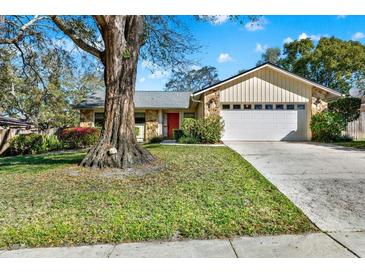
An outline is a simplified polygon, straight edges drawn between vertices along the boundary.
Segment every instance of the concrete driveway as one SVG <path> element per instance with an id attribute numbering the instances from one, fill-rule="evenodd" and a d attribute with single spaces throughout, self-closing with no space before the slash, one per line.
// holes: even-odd
<path id="1" fill-rule="evenodd" d="M 333 145 L 327 145 L 312 143 L 282 142 L 226 142 L 226 145 L 239 153 L 247 160 L 305 213 L 321 230 L 329 232 L 342 232 L 365 231 L 365 151 L 354 150 Z M 334 235 L 346 235 L 344 234 L 334 233 Z"/>

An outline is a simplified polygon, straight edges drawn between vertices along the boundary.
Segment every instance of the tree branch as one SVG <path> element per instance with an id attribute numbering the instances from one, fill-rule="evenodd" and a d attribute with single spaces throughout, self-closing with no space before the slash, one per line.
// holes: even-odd
<path id="1" fill-rule="evenodd" d="M 100 59 L 103 63 L 103 59 L 104 52 L 90 45 L 84 41 L 79 37 L 77 35 L 73 29 L 68 27 L 63 23 L 61 19 L 56 16 L 51 16 L 52 21 L 56 24 L 59 29 L 66 35 L 79 47 L 85 51 Z"/>
<path id="2" fill-rule="evenodd" d="M 21 27 L 18 32 L 15 38 L 0 38 L 0 44 L 12 44 L 16 43 L 20 41 L 24 38 L 26 31 L 36 22 L 45 18 L 44 16 L 39 16 L 37 15 L 35 16 Z"/>

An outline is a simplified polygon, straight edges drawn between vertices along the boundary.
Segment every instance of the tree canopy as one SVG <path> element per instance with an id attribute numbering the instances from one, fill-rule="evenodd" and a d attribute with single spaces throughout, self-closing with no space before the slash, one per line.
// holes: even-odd
<path id="1" fill-rule="evenodd" d="M 211 66 L 204 66 L 204 67 L 196 69 L 185 71 L 175 71 L 165 85 L 165 91 L 196 91 L 208 86 L 216 83 L 219 81 L 217 69 Z"/>
<path id="2" fill-rule="evenodd" d="M 334 89 L 346 94 L 352 86 L 363 88 L 365 87 L 365 46 L 356 41 L 345 41 L 334 37 L 328 38 L 323 36 L 316 44 L 310 39 L 304 39 L 291 42 L 284 45 L 283 58 L 280 59 L 279 64 L 289 71 L 296 73 L 306 78 Z"/>
<path id="3" fill-rule="evenodd" d="M 257 63 L 257 65 L 260 65 L 266 62 L 270 62 L 271 63 L 276 64 L 280 61 L 280 57 L 281 53 L 280 48 L 276 47 L 272 48 L 267 48 L 265 52 L 263 54 L 262 52 L 261 58 Z"/>

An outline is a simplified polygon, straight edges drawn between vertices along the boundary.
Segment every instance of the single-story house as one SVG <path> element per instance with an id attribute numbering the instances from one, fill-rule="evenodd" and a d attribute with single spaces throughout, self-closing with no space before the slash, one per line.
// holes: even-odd
<path id="1" fill-rule="evenodd" d="M 198 91 L 190 92 L 135 91 L 135 121 L 139 140 L 147 140 L 155 136 L 162 136 L 168 138 L 173 138 L 173 130 L 181 126 L 183 118 L 197 118 L 206 117 L 212 114 L 219 114 L 225 122 L 223 140 L 271 141 L 290 140 L 310 140 L 311 134 L 309 125 L 311 116 L 327 107 L 327 102 L 341 96 L 339 92 L 287 71 L 272 63 L 263 64 Z M 80 126 L 95 126 L 102 123 L 105 91 L 97 91 L 76 107 L 80 109 L 81 121 Z"/>

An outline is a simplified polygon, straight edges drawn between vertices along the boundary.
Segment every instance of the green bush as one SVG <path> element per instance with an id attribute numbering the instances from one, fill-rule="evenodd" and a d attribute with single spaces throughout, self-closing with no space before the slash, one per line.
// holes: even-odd
<path id="1" fill-rule="evenodd" d="M 337 112 L 323 111 L 312 116 L 311 123 L 310 121 L 310 126 L 312 133 L 312 139 L 316 141 L 325 142 L 332 142 L 336 140 L 340 136 L 342 131 L 346 129 L 346 121 L 341 114 Z"/>
<path id="2" fill-rule="evenodd" d="M 179 129 L 174 129 L 173 132 L 174 139 L 177 141 L 182 137 L 184 136 L 183 130 Z"/>
<path id="3" fill-rule="evenodd" d="M 182 136 L 178 139 L 178 143 L 185 144 L 195 144 L 200 142 L 194 137 L 190 136 L 189 136 Z"/>
<path id="4" fill-rule="evenodd" d="M 153 144 L 154 143 L 160 143 L 162 142 L 164 138 L 161 136 L 154 136 L 156 137 L 152 137 L 149 141 L 149 143 Z"/>
<path id="5" fill-rule="evenodd" d="M 341 114 L 347 122 L 350 122 L 358 119 L 360 115 L 361 99 L 357 98 L 349 97 L 344 97 L 328 103 L 328 110 L 332 112 L 337 112 Z"/>
<path id="6" fill-rule="evenodd" d="M 185 137 L 192 137 L 198 141 L 196 142 L 203 143 L 215 143 L 219 142 L 222 136 L 223 127 L 224 127 L 223 123 L 221 120 L 220 116 L 216 115 L 212 115 L 206 118 L 195 119 L 189 118 L 185 118 L 182 123 L 182 129 Z"/>
<path id="7" fill-rule="evenodd" d="M 32 133 L 26 134 L 18 135 L 11 139 L 9 147 L 6 154 L 9 155 L 16 155 L 37 154 L 44 153 L 49 151 L 61 149 L 62 145 L 56 136 L 50 136 L 41 134 Z"/>
<path id="8" fill-rule="evenodd" d="M 59 137 L 62 142 L 63 143 L 65 148 L 73 149 L 90 147 L 91 146 L 95 144 L 98 140 L 100 136 L 100 130 L 97 128 L 82 128 L 78 127 L 80 128 L 69 128 L 65 129 L 60 133 Z"/>

